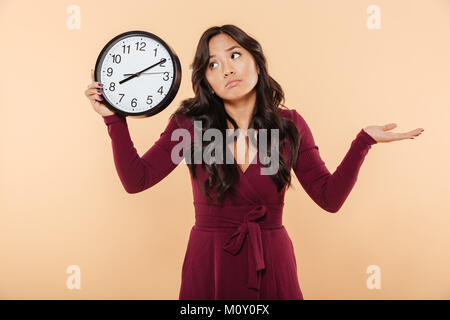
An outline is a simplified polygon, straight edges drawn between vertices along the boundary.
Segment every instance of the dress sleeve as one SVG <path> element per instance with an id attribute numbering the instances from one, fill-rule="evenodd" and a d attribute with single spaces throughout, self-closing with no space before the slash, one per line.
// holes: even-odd
<path id="1" fill-rule="evenodd" d="M 152 187 L 172 172 L 181 161 L 172 161 L 171 155 L 172 149 L 175 145 L 179 144 L 180 140 L 171 141 L 172 132 L 176 129 L 181 127 L 176 122 L 177 117 L 185 123 L 189 120 L 183 116 L 176 116 L 172 117 L 165 129 L 160 135 L 160 137 L 146 153 L 141 157 L 138 155 L 130 136 L 127 124 L 126 117 L 116 114 L 103 117 L 104 121 L 107 126 L 109 135 L 111 139 L 114 161 L 116 169 L 123 186 L 128 193 L 138 193 Z M 179 156 L 184 157 L 183 148 Z M 187 141 L 183 138 L 183 146 L 185 146 Z"/>
<path id="2" fill-rule="evenodd" d="M 303 188 L 312 199 L 316 203 L 323 209 L 329 212 L 334 213 L 340 209 L 348 196 L 357 180 L 358 173 L 366 155 L 373 144 L 378 143 L 373 138 L 362 129 L 352 142 L 350 148 L 342 161 L 333 174 L 330 173 L 320 155 L 318 147 L 315 142 L 311 131 L 303 117 L 295 110 L 293 110 L 293 120 L 300 132 L 300 146 L 297 160 L 294 170 L 297 177 Z"/>

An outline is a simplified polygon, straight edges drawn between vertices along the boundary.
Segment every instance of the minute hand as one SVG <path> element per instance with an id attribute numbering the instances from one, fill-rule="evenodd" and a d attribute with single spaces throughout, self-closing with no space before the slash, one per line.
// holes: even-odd
<path id="1" fill-rule="evenodd" d="M 131 76 L 124 79 L 120 81 L 119 80 L 119 84 L 121 84 L 134 78 L 140 76 L 140 74 L 160 64 L 165 62 L 166 61 L 165 57 L 158 62 L 138 72 L 131 75 Z"/>

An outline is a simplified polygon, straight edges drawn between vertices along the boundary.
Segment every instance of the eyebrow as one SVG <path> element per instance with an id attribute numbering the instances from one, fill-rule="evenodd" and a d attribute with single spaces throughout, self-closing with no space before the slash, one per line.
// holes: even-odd
<path id="1" fill-rule="evenodd" d="M 235 48 L 239 48 L 241 47 L 234 45 L 236 46 L 233 46 L 227 49 L 226 51 L 229 51 Z M 215 57 L 215 55 L 210 55 L 209 58 Z"/>

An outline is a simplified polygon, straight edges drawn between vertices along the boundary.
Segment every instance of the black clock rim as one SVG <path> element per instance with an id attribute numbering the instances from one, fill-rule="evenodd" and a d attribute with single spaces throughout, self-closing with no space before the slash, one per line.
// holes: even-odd
<path id="1" fill-rule="evenodd" d="M 174 74 L 172 83 L 166 95 L 157 106 L 149 110 L 136 113 L 132 113 L 121 110 L 117 108 L 105 99 L 102 102 L 111 110 L 123 116 L 134 118 L 144 118 L 156 115 L 168 107 L 175 97 L 179 89 L 181 83 L 182 73 L 181 64 L 177 54 L 173 48 L 156 34 L 147 31 L 139 30 L 132 30 L 117 35 L 107 42 L 107 43 L 102 49 L 96 60 L 94 75 L 94 80 L 97 82 L 100 77 L 100 64 L 104 57 L 106 51 L 114 44 L 121 40 L 121 39 L 136 35 L 139 36 L 144 36 L 152 38 L 165 47 L 169 54 L 173 62 L 174 70 Z"/>

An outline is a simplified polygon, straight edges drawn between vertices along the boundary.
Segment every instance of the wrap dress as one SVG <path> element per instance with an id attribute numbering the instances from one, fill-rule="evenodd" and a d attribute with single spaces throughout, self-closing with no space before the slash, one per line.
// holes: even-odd
<path id="1" fill-rule="evenodd" d="M 208 174 L 200 165 L 196 163 L 199 182 L 194 181 L 190 172 L 195 213 L 195 224 L 191 227 L 187 248 L 183 262 L 179 295 L 180 300 L 234 299 L 243 300 L 269 299 L 274 300 L 302 300 L 303 296 L 298 279 L 297 263 L 292 242 L 282 222 L 286 186 L 279 194 L 275 185 L 268 175 L 260 174 L 262 166 L 257 153 L 244 173 L 239 165 L 239 182 L 235 185 L 238 197 L 225 197 L 223 205 L 211 205 L 207 200 L 201 188 Z M 294 109 L 286 109 L 278 108 L 279 115 L 292 121 L 300 131 L 300 145 L 298 159 L 293 170 L 303 188 L 315 203 L 328 212 L 334 213 L 339 210 L 356 182 L 359 170 L 371 146 L 377 142 L 362 129 L 352 142 L 344 158 L 333 174 L 330 173 L 321 157 L 311 131 L 303 117 Z M 123 186 L 128 193 L 138 193 L 152 187 L 173 171 L 180 162 L 173 162 L 171 156 L 172 148 L 180 143 L 180 139 L 172 141 L 171 136 L 175 129 L 184 128 L 195 138 L 193 122 L 183 115 L 177 115 L 170 120 L 160 137 L 141 158 L 138 154 L 129 135 L 126 117 L 115 114 L 103 117 L 111 139 L 114 161 L 117 172 Z M 288 140 L 281 154 L 288 158 L 290 145 Z"/>

